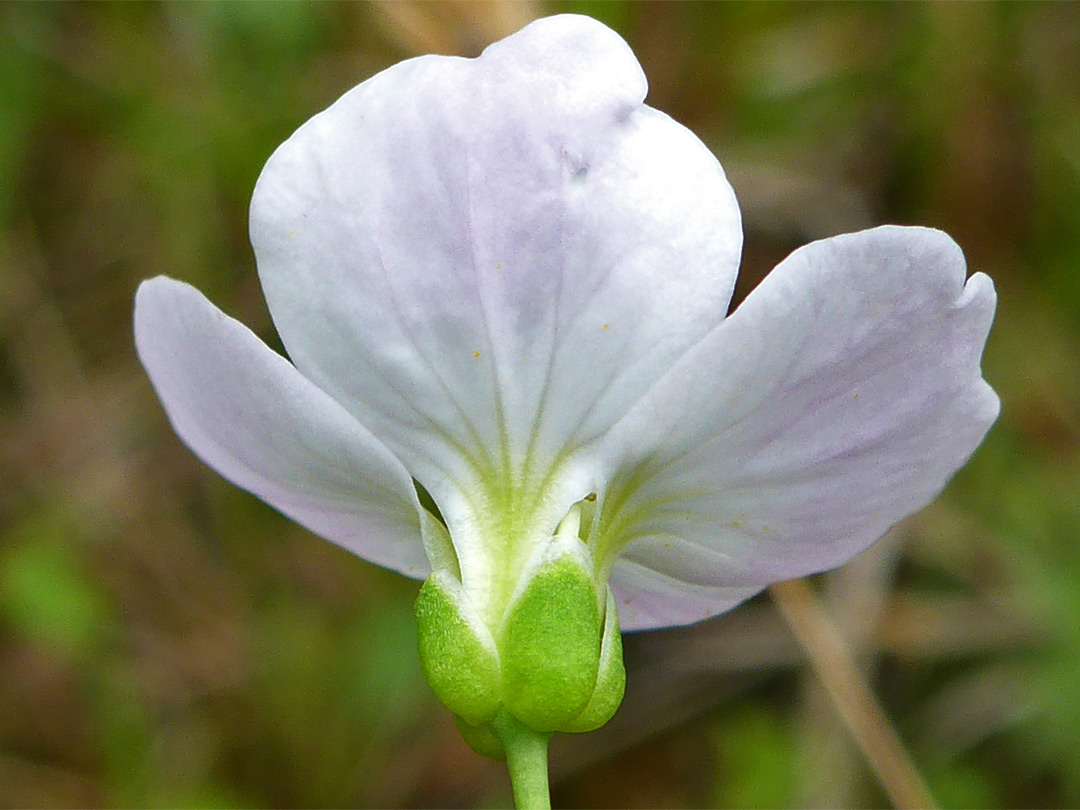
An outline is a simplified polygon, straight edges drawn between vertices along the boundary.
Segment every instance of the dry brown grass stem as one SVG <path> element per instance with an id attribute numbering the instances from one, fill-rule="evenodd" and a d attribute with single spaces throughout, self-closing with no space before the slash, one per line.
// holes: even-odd
<path id="1" fill-rule="evenodd" d="M 780 611 L 804 650 L 838 711 L 895 806 L 899 808 L 929 808 L 934 806 L 933 798 L 879 704 L 861 676 L 840 634 L 805 580 L 792 580 L 772 585 L 770 592 Z"/>

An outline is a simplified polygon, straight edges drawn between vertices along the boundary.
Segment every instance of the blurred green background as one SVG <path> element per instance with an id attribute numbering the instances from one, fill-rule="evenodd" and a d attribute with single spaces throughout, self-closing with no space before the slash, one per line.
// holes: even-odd
<path id="1" fill-rule="evenodd" d="M 192 283 L 276 346 L 246 236 L 246 204 L 263 161 L 299 124 L 376 70 L 422 51 L 470 55 L 536 16 L 569 9 L 594 14 L 627 37 L 651 81 L 650 102 L 694 129 L 721 158 L 743 206 L 747 235 L 741 296 L 789 250 L 810 239 L 887 222 L 928 224 L 948 231 L 997 283 L 1001 304 L 983 368 L 1004 401 L 1001 421 L 943 497 L 854 563 L 815 582 L 937 799 L 949 807 L 1076 806 L 1080 792 L 1080 4 L 414 4 L 5 4 L 0 7 L 0 806 L 499 806 L 510 798 L 503 768 L 467 750 L 419 674 L 410 609 L 418 585 L 367 564 L 304 531 L 206 469 L 176 440 L 134 356 L 130 326 L 133 292 L 139 280 L 161 272 Z M 553 746 L 554 801 L 564 806 L 882 806 L 886 800 L 805 664 L 805 658 L 766 596 L 699 627 L 627 637 L 629 688 L 624 708 L 607 729 Z"/>

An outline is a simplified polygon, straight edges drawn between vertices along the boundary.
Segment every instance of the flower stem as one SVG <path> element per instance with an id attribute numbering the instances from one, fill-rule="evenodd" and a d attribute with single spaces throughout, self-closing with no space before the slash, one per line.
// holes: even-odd
<path id="1" fill-rule="evenodd" d="M 492 722 L 505 752 L 516 807 L 520 810 L 551 810 L 548 780 L 547 745 L 552 734 L 537 732 L 521 723 L 504 709 Z"/>

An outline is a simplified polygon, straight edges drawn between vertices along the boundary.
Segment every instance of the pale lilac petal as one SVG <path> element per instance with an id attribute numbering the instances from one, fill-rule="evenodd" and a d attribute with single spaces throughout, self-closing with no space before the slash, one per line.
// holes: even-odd
<path id="1" fill-rule="evenodd" d="M 602 435 L 684 350 L 721 321 L 730 298 L 741 245 L 738 205 L 717 161 L 688 130 L 643 103 L 646 81 L 629 48 L 615 33 L 587 17 L 565 16 L 541 20 L 491 47 L 475 60 L 432 56 L 406 61 L 368 80 L 302 127 L 272 157 L 259 180 L 252 205 L 251 230 L 262 281 L 276 325 L 296 366 L 373 430 L 439 499 L 469 478 L 492 475 L 505 484 L 543 478 L 576 446 Z"/>
<path id="2" fill-rule="evenodd" d="M 989 278 L 978 273 L 965 283 L 965 264 L 959 248 L 944 233 L 922 228 L 885 227 L 816 242 L 795 252 L 773 271 L 726 322 L 695 347 L 611 434 L 605 456 L 614 480 L 606 495 L 601 534 L 609 552 L 625 542 L 628 565 L 615 564 L 613 580 L 621 598 L 634 600 L 639 590 L 656 604 L 658 591 L 668 591 L 669 604 L 623 627 L 655 627 L 704 617 L 731 607 L 730 589 L 758 590 L 770 583 L 838 566 L 876 540 L 892 525 L 929 502 L 975 449 L 998 414 L 999 400 L 981 376 L 979 362 L 997 301 Z M 641 565 L 670 578 L 668 585 L 642 584 Z M 717 588 L 714 603 L 701 598 L 705 588 Z"/>
<path id="3" fill-rule="evenodd" d="M 431 571 L 423 550 L 419 506 L 411 478 L 399 461 L 346 411 L 240 323 L 224 315 L 193 287 L 161 276 L 141 284 L 136 297 L 135 332 L 137 351 L 179 437 L 207 464 L 241 488 L 247 489 L 305 527 L 370 561 L 419 579 Z"/>
<path id="4" fill-rule="evenodd" d="M 618 560 L 610 584 L 616 600 L 620 628 L 625 631 L 691 624 L 710 617 L 734 607 L 758 593 L 761 587 L 730 587 L 696 583 L 692 579 L 680 579 L 656 569 L 647 558 L 644 564 L 635 562 L 632 549 Z"/>

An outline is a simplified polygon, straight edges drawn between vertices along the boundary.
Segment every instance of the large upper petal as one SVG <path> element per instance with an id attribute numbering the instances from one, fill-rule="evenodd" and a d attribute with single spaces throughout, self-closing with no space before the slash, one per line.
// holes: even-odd
<path id="1" fill-rule="evenodd" d="M 927 503 L 973 452 L 998 414 L 999 400 L 981 376 L 980 359 L 997 301 L 989 278 L 979 273 L 967 280 L 962 252 L 946 234 L 928 229 L 889 226 L 812 243 L 792 254 L 769 275 L 732 316 L 693 349 L 610 435 L 604 454 L 611 482 L 602 504 L 599 532 L 606 554 L 625 546 L 613 574 L 622 625 L 629 629 L 689 623 L 716 614 L 770 583 L 838 566 L 881 536 L 890 526 Z"/>
<path id="2" fill-rule="evenodd" d="M 193 287 L 161 276 L 141 284 L 136 297 L 135 336 L 138 353 L 178 435 L 206 463 L 230 481 L 255 494 L 297 522 L 366 559 L 420 579 L 431 571 L 422 544 L 420 509 L 412 480 L 400 462 L 346 411 L 240 323 L 224 315 Z"/>
<path id="3" fill-rule="evenodd" d="M 381 437 L 435 496 L 453 524 L 453 507 L 441 497 L 475 475 L 489 472 L 513 486 L 522 478 L 544 478 L 571 448 L 603 434 L 684 350 L 724 318 L 742 245 L 737 204 L 718 162 L 688 130 L 644 104 L 645 77 L 625 42 L 609 29 L 583 16 L 561 16 L 538 21 L 472 59 L 426 56 L 398 64 L 356 87 L 297 131 L 270 159 L 257 184 L 250 216 L 259 272 L 275 323 L 294 364 Z"/>

